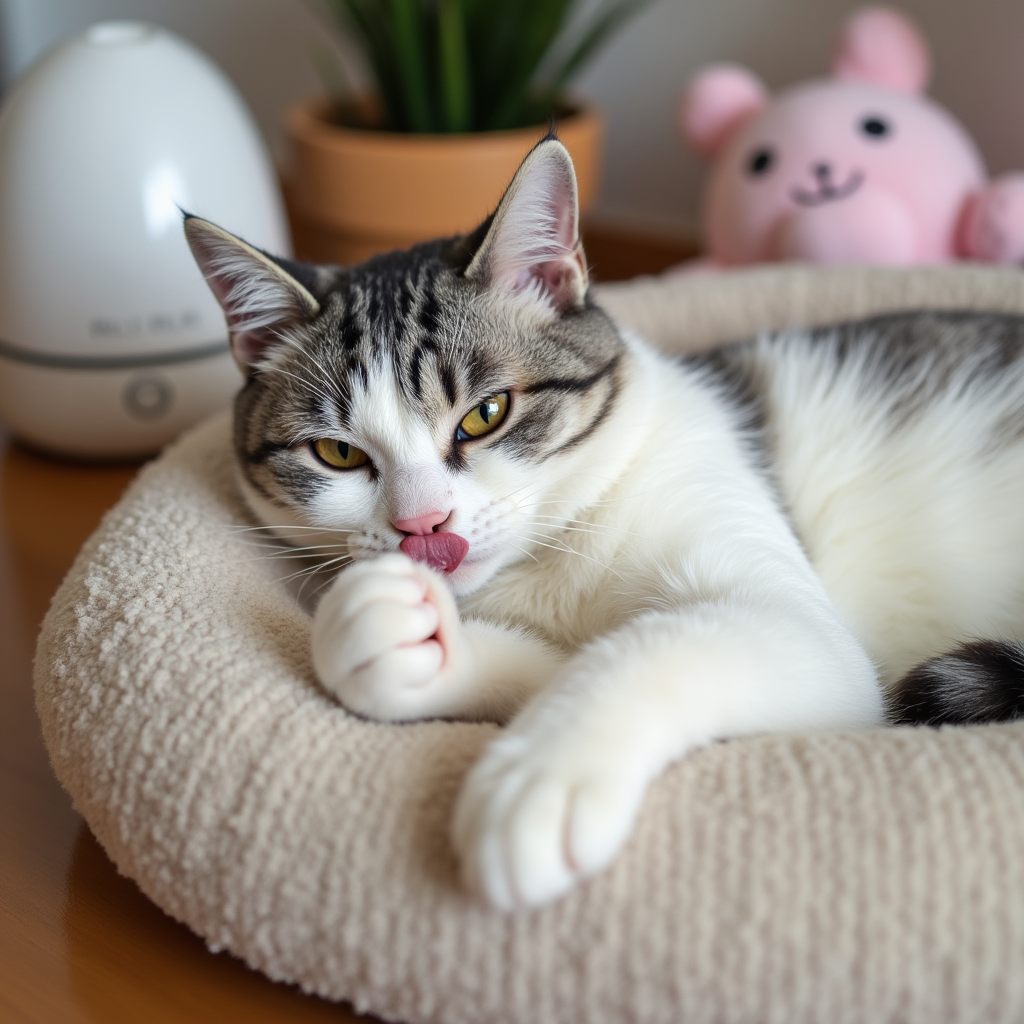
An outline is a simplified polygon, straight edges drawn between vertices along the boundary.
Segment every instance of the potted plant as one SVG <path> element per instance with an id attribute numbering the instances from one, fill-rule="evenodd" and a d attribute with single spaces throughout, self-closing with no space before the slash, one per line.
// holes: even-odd
<path id="1" fill-rule="evenodd" d="M 651 0 L 604 0 L 583 15 L 579 0 L 322 0 L 325 8 L 362 49 L 375 83 L 376 94 L 302 102 L 289 112 L 287 125 L 295 156 L 288 192 L 300 250 L 312 260 L 350 264 L 378 252 L 473 228 L 493 209 L 523 156 L 553 122 L 577 167 L 581 206 L 585 209 L 596 194 L 603 125 L 598 112 L 565 99 L 565 86 L 623 22 Z"/>

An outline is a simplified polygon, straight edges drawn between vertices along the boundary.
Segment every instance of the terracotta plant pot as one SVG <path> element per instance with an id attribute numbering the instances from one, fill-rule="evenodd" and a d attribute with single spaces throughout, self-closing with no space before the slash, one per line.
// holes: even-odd
<path id="1" fill-rule="evenodd" d="M 342 127 L 330 121 L 328 103 L 304 102 L 290 110 L 286 124 L 294 147 L 294 167 L 286 188 L 296 233 L 297 249 L 306 260 L 353 264 L 377 253 L 472 229 L 492 212 L 523 157 L 546 132 L 543 126 L 506 131 L 453 135 L 418 135 Z M 592 203 L 597 193 L 603 122 L 598 112 L 581 107 L 558 121 L 557 132 L 571 154 L 576 167 L 582 210 Z"/>

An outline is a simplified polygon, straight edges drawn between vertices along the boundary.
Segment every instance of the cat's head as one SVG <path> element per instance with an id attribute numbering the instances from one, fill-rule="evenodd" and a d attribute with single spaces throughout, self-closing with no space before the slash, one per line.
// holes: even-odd
<path id="1" fill-rule="evenodd" d="M 473 592 L 503 566 L 538 552 L 581 503 L 604 487 L 600 449 L 605 428 L 627 374 L 624 343 L 614 326 L 589 298 L 587 269 L 579 240 L 576 184 L 571 159 L 561 143 L 549 136 L 528 155 L 491 218 L 469 236 L 432 242 L 348 268 L 308 266 L 266 255 L 207 221 L 188 216 L 184 227 L 194 255 L 226 313 L 234 356 L 248 378 L 235 407 L 235 442 L 246 496 L 257 515 L 293 543 L 345 558 L 368 558 L 400 549 L 446 573 L 455 593 Z"/>

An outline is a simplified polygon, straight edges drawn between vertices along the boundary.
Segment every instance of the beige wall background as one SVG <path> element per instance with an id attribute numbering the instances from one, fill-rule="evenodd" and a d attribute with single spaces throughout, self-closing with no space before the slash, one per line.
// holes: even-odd
<path id="1" fill-rule="evenodd" d="M 694 69 L 710 61 L 729 59 L 748 65 L 774 87 L 825 72 L 834 36 L 845 14 L 858 5 L 840 0 L 659 0 L 614 40 L 576 85 L 577 92 L 603 105 L 609 120 L 605 183 L 596 218 L 610 224 L 670 235 L 687 235 L 695 230 L 703 171 L 699 163 L 685 152 L 674 131 L 674 107 L 680 88 Z M 321 90 L 314 55 L 334 52 L 359 76 L 358 58 L 315 14 L 312 0 L 0 0 L 0 80 L 7 84 L 50 45 L 102 18 L 129 17 L 155 21 L 185 36 L 209 53 L 233 78 L 254 111 L 280 162 L 287 159 L 287 146 L 280 129 L 283 112 L 293 99 Z M 964 122 L 977 141 L 992 173 L 1024 167 L 1024 0 L 905 0 L 900 6 L 920 23 L 931 43 L 936 64 L 931 93 Z"/>

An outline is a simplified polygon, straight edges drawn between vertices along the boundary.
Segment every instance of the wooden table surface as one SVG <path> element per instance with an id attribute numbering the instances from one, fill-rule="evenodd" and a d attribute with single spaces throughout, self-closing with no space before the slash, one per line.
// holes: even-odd
<path id="1" fill-rule="evenodd" d="M 40 456 L 14 443 L 0 428 L 0 1023 L 5 1024 L 94 1024 L 245 1021 L 249 1024 L 282 1021 L 372 1022 L 346 1007 L 304 995 L 294 987 L 273 983 L 228 954 L 211 954 L 198 937 L 163 913 L 112 866 L 52 774 L 33 707 L 31 664 L 38 627 L 52 596 L 82 545 L 139 467 L 82 465 Z M 584 239 L 595 277 L 606 281 L 656 271 L 693 254 L 692 248 L 606 231 L 589 231 Z M 296 231 L 296 248 L 301 251 L 301 233 Z"/>

